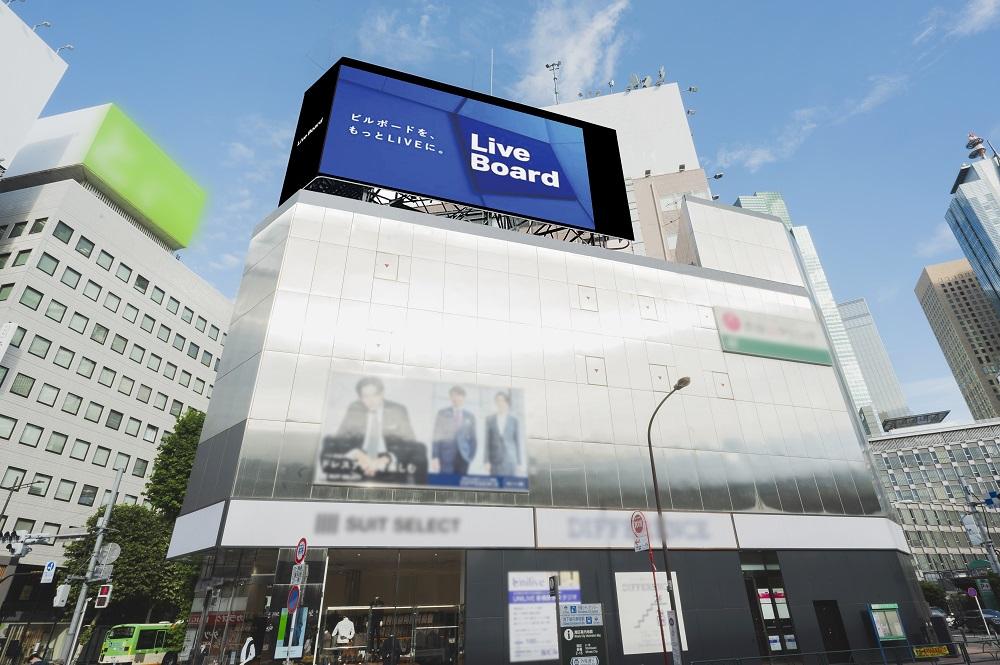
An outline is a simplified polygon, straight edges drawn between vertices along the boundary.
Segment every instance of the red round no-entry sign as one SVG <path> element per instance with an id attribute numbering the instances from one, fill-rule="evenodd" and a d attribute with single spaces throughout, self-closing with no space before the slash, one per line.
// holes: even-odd
<path id="1" fill-rule="evenodd" d="M 294 556 L 294 560 L 295 564 L 301 564 L 305 559 L 307 551 L 307 542 L 304 537 L 299 540 L 295 550 Z"/>

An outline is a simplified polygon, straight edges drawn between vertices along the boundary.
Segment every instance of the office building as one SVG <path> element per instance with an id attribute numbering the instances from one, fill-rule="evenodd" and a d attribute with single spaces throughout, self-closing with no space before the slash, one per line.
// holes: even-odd
<path id="1" fill-rule="evenodd" d="M 996 378 L 1000 370 L 1000 320 L 968 260 L 962 259 L 924 267 L 914 290 L 972 416 L 978 420 L 1000 417 L 1000 387 Z"/>
<path id="2" fill-rule="evenodd" d="M 971 543 L 962 525 L 961 518 L 969 513 L 969 500 L 981 501 L 1000 486 L 1000 451 L 997 443 L 1000 438 L 1000 420 L 989 420 L 971 425 L 927 427 L 911 434 L 892 434 L 870 439 L 869 444 L 878 475 L 901 522 L 917 568 L 922 576 L 930 578 L 951 577 L 968 574 L 970 562 L 986 559 L 984 548 Z M 987 526 L 995 546 L 1000 546 L 1000 516 L 996 509 L 980 505 L 978 509 L 982 523 Z"/>
<path id="3" fill-rule="evenodd" d="M 779 192 L 756 192 L 752 195 L 744 195 L 738 196 L 734 205 L 746 209 L 778 217 L 790 231 L 792 228 L 792 224 L 788 209 L 783 197 Z"/>
<path id="4" fill-rule="evenodd" d="M 81 527 L 109 498 L 117 467 L 126 468 L 119 499 L 127 503 L 141 502 L 159 443 L 185 409 L 207 409 L 231 311 L 231 303 L 177 259 L 174 252 L 185 246 L 196 230 L 205 201 L 202 189 L 115 105 L 104 105 L 40 119 L 0 184 L 0 314 L 5 333 L 0 372 L 0 486 L 12 493 L 0 529 L 54 534 Z M 20 563 L 30 566 L 61 559 L 62 546 L 37 546 Z"/>
<path id="5" fill-rule="evenodd" d="M 3 94 L 3 101 L 0 105 L 0 176 L 10 166 L 15 155 L 65 72 L 67 65 L 57 52 L 48 46 L 38 33 L 26 24 L 14 13 L 9 2 L 0 3 L 0 83 L 0 90 Z"/>
<path id="6" fill-rule="evenodd" d="M 1000 316 L 1000 159 L 995 154 L 991 157 L 979 159 L 969 164 L 963 164 L 951 190 L 952 198 L 945 217 L 989 302 Z"/>
<path id="7" fill-rule="evenodd" d="M 887 351 L 866 301 L 862 298 L 841 303 L 837 306 L 849 340 L 871 398 L 874 411 L 880 420 L 910 415 L 911 412 Z"/>

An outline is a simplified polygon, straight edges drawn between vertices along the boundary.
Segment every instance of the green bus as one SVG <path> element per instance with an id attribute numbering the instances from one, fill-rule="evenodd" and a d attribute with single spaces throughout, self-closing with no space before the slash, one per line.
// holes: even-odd
<path id="1" fill-rule="evenodd" d="M 133 663 L 145 665 L 173 665 L 178 661 L 176 652 L 168 651 L 169 633 L 174 626 L 169 622 L 151 624 L 124 624 L 113 626 L 106 634 L 101 649 L 99 663 Z"/>

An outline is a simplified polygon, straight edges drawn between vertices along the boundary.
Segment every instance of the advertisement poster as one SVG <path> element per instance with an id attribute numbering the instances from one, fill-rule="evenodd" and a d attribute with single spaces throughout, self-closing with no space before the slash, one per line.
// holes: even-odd
<path id="1" fill-rule="evenodd" d="M 555 600 L 549 593 L 549 578 L 557 573 L 560 578 L 559 599 L 561 603 L 580 603 L 582 597 L 578 571 L 564 571 L 558 572 L 535 571 L 531 572 L 508 572 L 508 606 L 509 662 L 520 662 L 551 660 L 556 661 L 559 657 L 559 638 Z"/>
<path id="2" fill-rule="evenodd" d="M 276 632 L 276 642 L 273 656 L 275 660 L 289 658 L 301 658 L 303 654 L 308 613 L 308 608 L 301 606 L 290 616 L 287 609 L 282 608 Z"/>
<path id="3" fill-rule="evenodd" d="M 621 634 L 624 655 L 662 652 L 661 636 L 657 620 L 656 596 L 651 572 L 615 572 L 615 581 L 618 603 Z M 661 609 L 664 614 L 671 608 L 665 572 L 656 572 L 656 578 L 660 596 Z M 678 624 L 683 648 L 687 650 L 687 641 L 682 609 L 679 602 L 677 610 Z M 675 593 L 680 595 L 676 575 L 672 573 L 672 577 Z M 668 649 L 672 650 L 669 631 L 664 630 Z"/>
<path id="4" fill-rule="evenodd" d="M 338 373 L 332 375 L 328 385 L 322 438 L 318 453 L 315 480 L 316 484 L 366 484 L 423 486 L 488 490 L 524 491 L 528 490 L 524 400 L 522 391 L 511 388 Z"/>

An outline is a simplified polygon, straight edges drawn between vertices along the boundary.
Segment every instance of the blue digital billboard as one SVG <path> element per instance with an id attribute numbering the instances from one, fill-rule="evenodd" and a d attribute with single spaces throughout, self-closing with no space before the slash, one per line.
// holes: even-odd
<path id="1" fill-rule="evenodd" d="M 410 193 L 613 236 L 631 239 L 631 230 L 616 134 L 614 130 L 344 58 L 306 93 L 282 195 L 282 201 L 319 175 Z"/>

